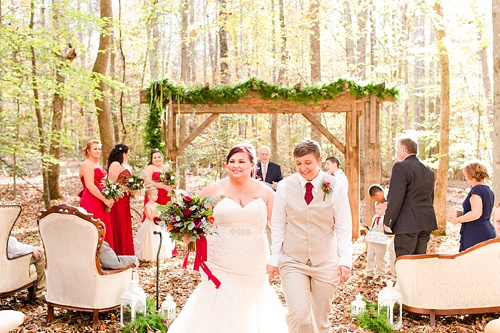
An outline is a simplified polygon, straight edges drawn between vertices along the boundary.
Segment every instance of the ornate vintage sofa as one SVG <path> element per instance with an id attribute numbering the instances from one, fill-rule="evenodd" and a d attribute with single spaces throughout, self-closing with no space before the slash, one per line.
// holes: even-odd
<path id="1" fill-rule="evenodd" d="M 41 213 L 38 222 L 39 231 L 44 245 L 47 263 L 46 273 L 47 279 L 47 290 L 46 299 L 48 307 L 47 322 L 52 322 L 54 315 L 54 307 L 63 308 L 80 311 L 93 312 L 93 328 L 96 329 L 98 324 L 98 313 L 115 309 L 120 306 L 120 297 L 130 284 L 134 263 L 120 270 L 103 270 L 98 259 L 99 252 L 104 236 L 105 226 L 102 221 L 93 219 L 90 214 L 85 213 L 74 207 L 66 205 L 59 205 Z"/>
<path id="2" fill-rule="evenodd" d="M 435 324 L 435 315 L 487 313 L 492 312 L 500 312 L 500 238 L 483 242 L 458 254 L 433 254 L 406 256 L 398 257 L 395 264 L 397 275 L 397 282 L 395 287 L 401 294 L 403 298 L 403 309 L 410 312 L 430 315 L 431 326 Z"/>

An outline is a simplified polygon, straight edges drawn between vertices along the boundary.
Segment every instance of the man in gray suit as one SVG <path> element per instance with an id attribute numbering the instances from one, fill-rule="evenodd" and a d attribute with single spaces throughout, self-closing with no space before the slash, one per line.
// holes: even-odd
<path id="1" fill-rule="evenodd" d="M 431 168 L 423 163 L 416 155 L 418 151 L 418 143 L 411 138 L 407 137 L 401 137 L 397 141 L 396 155 L 398 162 L 393 166 L 388 195 L 388 205 L 384 219 L 385 231 L 396 235 L 394 241 L 396 256 L 419 254 L 426 254 L 427 246 L 432 231 L 437 229 L 437 222 L 433 206 L 434 194 L 434 174 Z"/>

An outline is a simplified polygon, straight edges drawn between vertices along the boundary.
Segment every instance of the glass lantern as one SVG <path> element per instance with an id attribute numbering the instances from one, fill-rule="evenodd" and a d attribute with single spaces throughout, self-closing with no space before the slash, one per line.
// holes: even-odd
<path id="1" fill-rule="evenodd" d="M 389 280 L 386 287 L 379 292 L 378 299 L 378 316 L 382 315 L 386 314 L 389 323 L 396 331 L 402 327 L 402 295 L 398 291 L 393 288 L 393 282 Z"/>
<path id="2" fill-rule="evenodd" d="M 162 304 L 161 307 L 161 314 L 163 318 L 164 319 L 168 322 L 172 321 L 175 318 L 176 314 L 176 304 L 173 298 L 170 294 L 167 294 L 166 299 Z"/>
<path id="3" fill-rule="evenodd" d="M 131 279 L 130 286 L 121 296 L 120 317 L 120 323 L 123 327 L 134 320 L 137 316 L 141 315 L 145 315 L 146 309 L 146 294 L 135 279 Z"/>
<path id="4" fill-rule="evenodd" d="M 362 299 L 362 297 L 360 293 L 359 292 L 356 296 L 356 299 L 352 302 L 350 307 L 351 311 L 351 316 L 356 316 L 366 311 L 366 304 Z"/>

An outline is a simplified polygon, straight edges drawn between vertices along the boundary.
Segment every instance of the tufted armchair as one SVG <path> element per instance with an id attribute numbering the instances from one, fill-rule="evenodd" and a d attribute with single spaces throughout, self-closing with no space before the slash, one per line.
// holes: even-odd
<path id="1" fill-rule="evenodd" d="M 52 322 L 54 315 L 54 307 L 65 308 L 73 310 L 93 312 L 93 328 L 97 329 L 99 312 L 109 311 L 120 307 L 120 295 L 128 288 L 132 275 L 133 264 L 120 270 L 102 270 L 98 257 L 105 231 L 105 226 L 103 222 L 93 219 L 90 214 L 81 211 L 76 207 L 65 205 L 59 205 L 41 213 L 38 222 L 40 233 L 45 249 L 47 264 L 46 272 L 47 282 L 47 290 L 46 299 L 48 306 L 47 322 Z"/>
<path id="2" fill-rule="evenodd" d="M 35 300 L 35 285 L 37 276 L 35 266 L 30 264 L 31 254 L 23 255 L 13 259 L 9 259 L 7 255 L 7 250 L 8 238 L 14 225 L 18 218 L 22 210 L 20 205 L 15 204 L 11 205 L 0 205 L 0 298 L 10 295 L 27 288 L 29 293 L 29 300 Z"/>

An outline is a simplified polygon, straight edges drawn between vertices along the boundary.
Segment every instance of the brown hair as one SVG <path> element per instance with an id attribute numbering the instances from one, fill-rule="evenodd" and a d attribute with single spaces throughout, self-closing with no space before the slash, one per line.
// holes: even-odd
<path id="1" fill-rule="evenodd" d="M 409 154 L 417 154 L 418 152 L 418 144 L 413 138 L 405 136 L 398 138 L 398 142 L 403 146 L 406 147 L 408 155 Z"/>
<path id="2" fill-rule="evenodd" d="M 93 144 L 99 144 L 100 146 L 101 142 L 100 141 L 96 139 L 92 139 L 87 142 L 86 146 L 83 151 L 84 156 L 87 158 L 89 157 L 89 151 L 91 148 Z"/>
<path id="3" fill-rule="evenodd" d="M 331 156 L 327 158 L 326 161 L 330 161 L 331 163 L 336 164 L 339 169 L 340 167 L 340 162 L 338 158 L 334 156 Z"/>
<path id="4" fill-rule="evenodd" d="M 246 153 L 249 157 L 250 162 L 255 164 L 256 156 L 255 149 L 252 145 L 248 144 L 239 144 L 232 147 L 227 156 L 226 163 L 229 163 L 230 158 L 235 154 L 241 152 Z"/>
<path id="5" fill-rule="evenodd" d="M 479 162 L 467 162 L 464 166 L 462 170 L 469 178 L 474 179 L 479 182 L 489 178 L 488 170 L 487 169 L 485 165 Z"/>
<path id="6" fill-rule="evenodd" d="M 321 148 L 319 144 L 319 143 L 314 140 L 310 139 L 305 139 L 301 141 L 296 145 L 296 146 L 293 153 L 294 154 L 294 158 L 299 157 L 301 157 L 311 153 L 317 158 L 321 157 Z"/>

